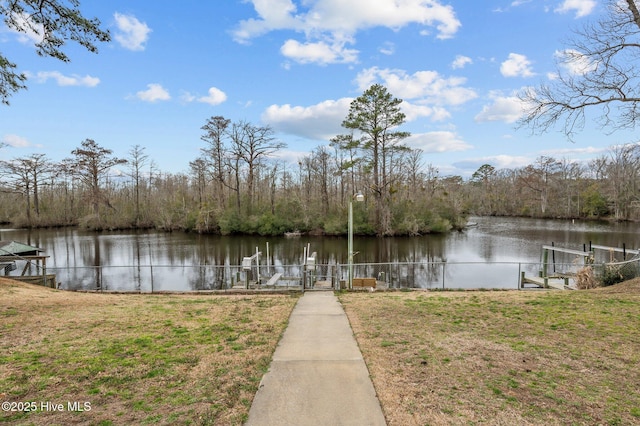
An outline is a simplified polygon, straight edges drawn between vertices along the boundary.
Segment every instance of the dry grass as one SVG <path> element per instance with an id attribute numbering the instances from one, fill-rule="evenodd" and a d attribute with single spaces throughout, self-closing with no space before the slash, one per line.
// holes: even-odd
<path id="1" fill-rule="evenodd" d="M 425 292 L 353 293 L 340 295 L 366 361 L 389 425 L 547 425 L 640 424 L 640 279 L 615 286 L 580 292 Z M 0 279 L 0 400 L 16 402 L 91 402 L 91 412 L 0 412 L 0 424 L 24 425 L 113 424 L 240 424 L 245 420 L 256 390 L 297 298 L 288 296 L 118 295 L 61 292 Z"/>
<path id="2" fill-rule="evenodd" d="M 37 402 L 37 412 L 0 411 L 0 424 L 59 425 L 166 424 L 240 424 L 246 419 L 251 402 L 298 297 L 275 295 L 246 296 L 150 295 L 118 295 L 70 293 L 0 279 L 0 401 Z M 67 402 L 90 402 L 90 411 L 69 412 Z M 63 404 L 64 412 L 53 412 L 40 409 L 43 402 Z"/>
<path id="3" fill-rule="evenodd" d="M 576 287 L 582 290 L 589 289 L 593 289 L 601 286 L 600 282 L 596 278 L 592 267 L 593 266 L 589 265 L 584 267 L 577 271 L 576 277 Z"/>
<path id="4" fill-rule="evenodd" d="M 340 296 L 369 369 L 389 425 L 592 425 L 599 424 L 622 425 L 640 424 L 640 279 L 616 286 L 589 291 L 559 292 L 413 292 L 358 294 L 344 294 Z"/>

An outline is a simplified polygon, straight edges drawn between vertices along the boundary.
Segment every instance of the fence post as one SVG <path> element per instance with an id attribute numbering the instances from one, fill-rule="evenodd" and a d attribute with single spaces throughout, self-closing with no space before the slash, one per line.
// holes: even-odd
<path id="1" fill-rule="evenodd" d="M 443 269 L 442 273 L 443 277 L 442 280 L 443 290 L 445 290 L 446 289 L 445 284 L 445 270 L 446 262 L 442 262 Z"/>

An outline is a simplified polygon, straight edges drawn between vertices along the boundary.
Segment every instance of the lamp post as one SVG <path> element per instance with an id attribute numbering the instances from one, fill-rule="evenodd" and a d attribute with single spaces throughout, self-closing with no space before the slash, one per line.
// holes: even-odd
<path id="1" fill-rule="evenodd" d="M 364 195 L 358 191 L 353 198 L 349 202 L 348 223 L 348 288 L 351 289 L 353 288 L 353 260 L 354 256 L 353 247 L 353 199 L 354 199 L 358 202 L 364 201 Z"/>

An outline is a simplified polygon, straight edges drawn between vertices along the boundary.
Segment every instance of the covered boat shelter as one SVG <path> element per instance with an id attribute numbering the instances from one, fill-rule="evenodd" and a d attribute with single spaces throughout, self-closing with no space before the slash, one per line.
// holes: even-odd
<path id="1" fill-rule="evenodd" d="M 43 249 L 14 241 L 0 241 L 0 268 L 4 271 L 4 275 L 8 275 L 17 268 L 16 262 L 24 262 L 24 266 L 20 275 L 21 280 L 37 282 L 41 280 L 48 283 L 48 277 L 46 273 L 46 260 L 49 256 L 43 255 Z M 27 277 L 27 272 L 31 266 L 35 266 L 36 273 Z M 55 287 L 55 278 L 53 278 L 53 287 Z"/>

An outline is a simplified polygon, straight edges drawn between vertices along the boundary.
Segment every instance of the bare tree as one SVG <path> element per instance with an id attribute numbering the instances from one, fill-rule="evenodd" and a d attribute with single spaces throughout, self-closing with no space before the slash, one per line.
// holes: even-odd
<path id="1" fill-rule="evenodd" d="M 634 207 L 640 203 L 640 145 L 636 144 L 627 144 L 625 145 L 615 146 L 610 149 L 610 158 L 607 164 L 606 170 L 607 174 L 607 192 L 610 198 L 613 203 L 615 220 L 628 220 L 632 218 L 631 213 Z"/>
<path id="2" fill-rule="evenodd" d="M 145 148 L 135 144 L 129 152 L 129 161 L 130 175 L 133 179 L 134 186 L 135 206 L 135 220 L 136 226 L 140 225 L 141 216 L 140 207 L 140 187 L 143 182 L 142 169 L 147 164 L 148 156 L 145 152 Z"/>
<path id="3" fill-rule="evenodd" d="M 108 198 L 102 189 L 102 182 L 111 168 L 117 165 L 127 163 L 127 159 L 121 159 L 112 156 L 112 150 L 101 147 L 93 140 L 87 139 L 81 143 L 81 148 L 77 148 L 71 152 L 76 157 L 69 162 L 74 173 L 87 188 L 94 215 L 100 220 L 100 205 L 103 204 L 111 207 Z"/>
<path id="4" fill-rule="evenodd" d="M 354 138 L 353 133 L 338 135 L 330 140 L 330 145 L 336 150 L 335 159 L 341 179 L 340 198 L 341 203 L 345 201 L 345 196 L 346 186 L 348 185 L 351 192 L 356 191 L 355 173 L 355 169 L 362 159 L 357 156 L 357 151 L 360 144 L 360 140 Z M 349 170 L 350 172 L 347 182 L 342 173 Z M 347 153 L 347 159 L 341 154 L 345 152 Z"/>
<path id="5" fill-rule="evenodd" d="M 40 186 L 49 179 L 49 175 L 52 171 L 52 164 L 44 154 L 32 154 L 30 156 L 2 162 L 3 169 L 5 169 L 9 177 L 10 188 L 15 191 L 21 194 L 25 197 L 25 213 L 28 227 L 33 225 L 32 216 L 32 209 L 37 218 L 40 214 Z"/>
<path id="6" fill-rule="evenodd" d="M 242 160 L 245 164 L 247 168 L 247 212 L 251 215 L 254 196 L 254 185 L 256 178 L 257 169 L 261 161 L 280 149 L 286 147 L 285 143 L 276 140 L 273 136 L 273 130 L 268 126 L 255 126 L 245 122 L 241 122 L 232 124 L 231 137 L 233 157 Z"/>
<path id="7" fill-rule="evenodd" d="M 539 202 L 541 215 L 546 215 L 553 183 L 555 182 L 556 174 L 560 169 L 561 163 L 552 157 L 541 156 L 536 159 L 535 163 L 524 168 L 521 173 L 520 180 L 523 184 L 537 195 Z"/>
<path id="8" fill-rule="evenodd" d="M 206 183 L 206 176 L 207 165 L 205 160 L 201 158 L 197 158 L 189 163 L 189 165 L 193 181 L 197 191 L 198 207 L 200 209 L 204 208 L 204 202 Z"/>
<path id="9" fill-rule="evenodd" d="M 520 125 L 528 126 L 535 131 L 545 132 L 560 123 L 564 133 L 571 139 L 574 134 L 584 128 L 587 111 L 595 110 L 601 125 L 612 130 L 627 128 L 634 128 L 640 113 L 640 72 L 638 59 L 640 50 L 640 14 L 635 0 L 609 0 L 607 14 L 604 18 L 577 31 L 574 39 L 570 41 L 558 64 L 558 77 L 548 85 L 544 84 L 536 88 L 529 88 L 520 95 L 520 99 L 525 102 L 526 113 L 520 121 Z"/>

